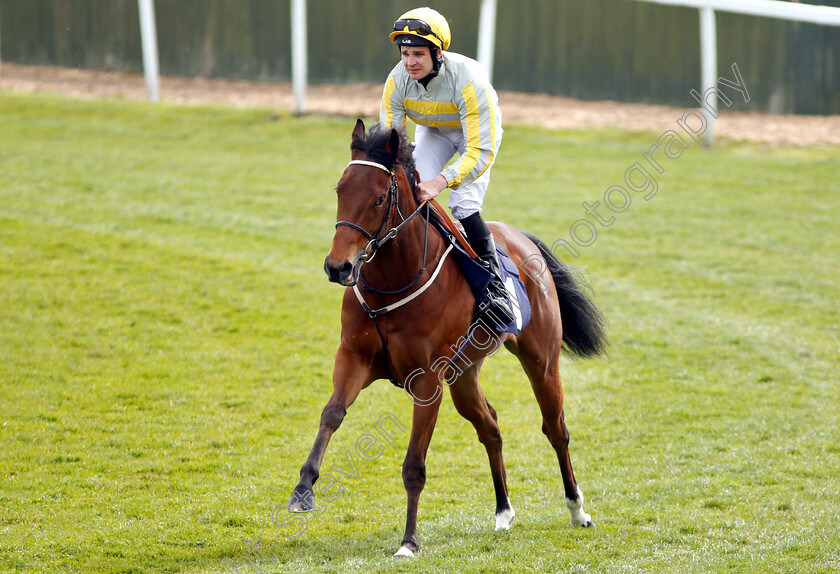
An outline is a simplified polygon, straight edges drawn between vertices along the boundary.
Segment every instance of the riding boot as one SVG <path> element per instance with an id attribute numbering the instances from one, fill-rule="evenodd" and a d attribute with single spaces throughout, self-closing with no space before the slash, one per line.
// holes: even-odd
<path id="1" fill-rule="evenodd" d="M 480 259 L 482 264 L 495 276 L 488 287 L 487 299 L 480 314 L 488 313 L 495 322 L 502 326 L 513 322 L 515 318 L 509 306 L 510 296 L 504 285 L 498 260 L 494 240 L 491 233 L 486 236 L 474 239 L 468 237 L 471 245 Z"/>

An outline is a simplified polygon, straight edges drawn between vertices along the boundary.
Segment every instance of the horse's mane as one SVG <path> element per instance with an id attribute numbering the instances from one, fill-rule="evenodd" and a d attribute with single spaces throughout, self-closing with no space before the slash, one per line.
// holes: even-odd
<path id="1" fill-rule="evenodd" d="M 409 143 L 407 134 L 404 129 L 397 130 L 399 137 L 399 148 L 396 154 L 388 153 L 385 149 L 391 138 L 391 128 L 386 128 L 380 123 L 374 123 L 364 138 L 354 137 L 351 144 L 351 150 L 358 150 L 364 152 L 367 158 L 383 165 L 390 170 L 397 164 L 401 165 L 405 171 L 413 193 L 416 183 L 414 175 L 416 167 L 413 155 L 413 146 Z"/>

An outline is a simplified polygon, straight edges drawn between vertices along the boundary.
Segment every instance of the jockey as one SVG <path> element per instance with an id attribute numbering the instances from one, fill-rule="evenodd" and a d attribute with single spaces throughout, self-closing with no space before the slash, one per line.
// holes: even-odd
<path id="1" fill-rule="evenodd" d="M 391 71 L 385 84 L 379 121 L 384 125 L 403 129 L 407 117 L 416 123 L 414 157 L 420 177 L 415 193 L 420 201 L 432 199 L 447 187 L 451 188 L 449 206 L 453 216 L 461 222 L 470 244 L 494 278 L 488 292 L 488 309 L 499 323 L 507 324 L 515 320 L 508 306 L 509 295 L 503 283 L 492 234 L 481 215 L 482 203 L 489 183 L 491 168 L 501 143 L 503 129 L 497 95 L 479 63 L 460 54 L 445 51 L 450 45 L 451 33 L 446 19 L 435 10 L 425 7 L 408 11 L 394 23 L 394 30 L 388 38 L 400 48 L 401 60 Z M 447 168 L 446 164 L 458 152 L 460 158 Z"/>

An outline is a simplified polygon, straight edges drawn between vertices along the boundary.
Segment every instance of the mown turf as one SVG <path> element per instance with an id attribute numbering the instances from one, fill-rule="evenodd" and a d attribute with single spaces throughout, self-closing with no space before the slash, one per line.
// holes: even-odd
<path id="1" fill-rule="evenodd" d="M 511 355 L 500 354 L 485 363 L 483 386 L 500 415 L 511 496 L 518 515 L 510 532 L 493 533 L 493 494 L 485 455 L 469 425 L 445 401 L 428 459 L 428 479 L 420 510 L 421 552 L 413 562 L 391 559 L 402 535 L 405 497 L 399 470 L 408 434 L 399 432 L 375 462 L 355 459 L 357 479 L 339 475 L 341 489 L 297 536 L 275 509 L 285 504 L 313 439 L 321 408 L 329 395 L 342 289 L 327 282 L 321 267 L 335 223 L 334 186 L 347 160 L 351 120 L 275 115 L 273 111 L 76 101 L 57 97 L 0 93 L 0 474 L 0 572 L 221 572 L 230 569 L 271 572 L 836 572 L 840 566 L 840 427 L 838 278 L 840 246 L 837 148 L 777 149 L 727 142 L 711 153 L 692 147 L 679 159 L 664 160 L 656 194 L 647 201 L 635 193 L 626 209 L 570 262 L 582 267 L 609 322 L 610 359 L 562 363 L 575 469 L 597 528 L 570 529 L 555 457 L 540 431 L 539 415 L 526 379 Z M 660 135 L 622 131 L 558 132 L 508 126 L 484 213 L 536 234 L 549 244 L 568 238 L 571 224 L 588 217 L 580 203 L 600 201 Z M 324 467 L 346 466 L 356 440 L 387 411 L 409 424 L 411 402 L 384 380 L 363 393 L 330 446 Z"/>

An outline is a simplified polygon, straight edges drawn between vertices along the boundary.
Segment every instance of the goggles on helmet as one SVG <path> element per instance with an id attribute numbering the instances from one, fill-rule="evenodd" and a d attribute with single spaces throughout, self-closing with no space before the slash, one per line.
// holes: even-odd
<path id="1" fill-rule="evenodd" d="M 407 31 L 415 32 L 423 36 L 433 36 L 436 38 L 442 43 L 442 39 L 434 32 L 428 23 L 420 19 L 406 18 L 406 19 L 397 19 L 394 24 L 394 31 L 398 32 Z"/>

